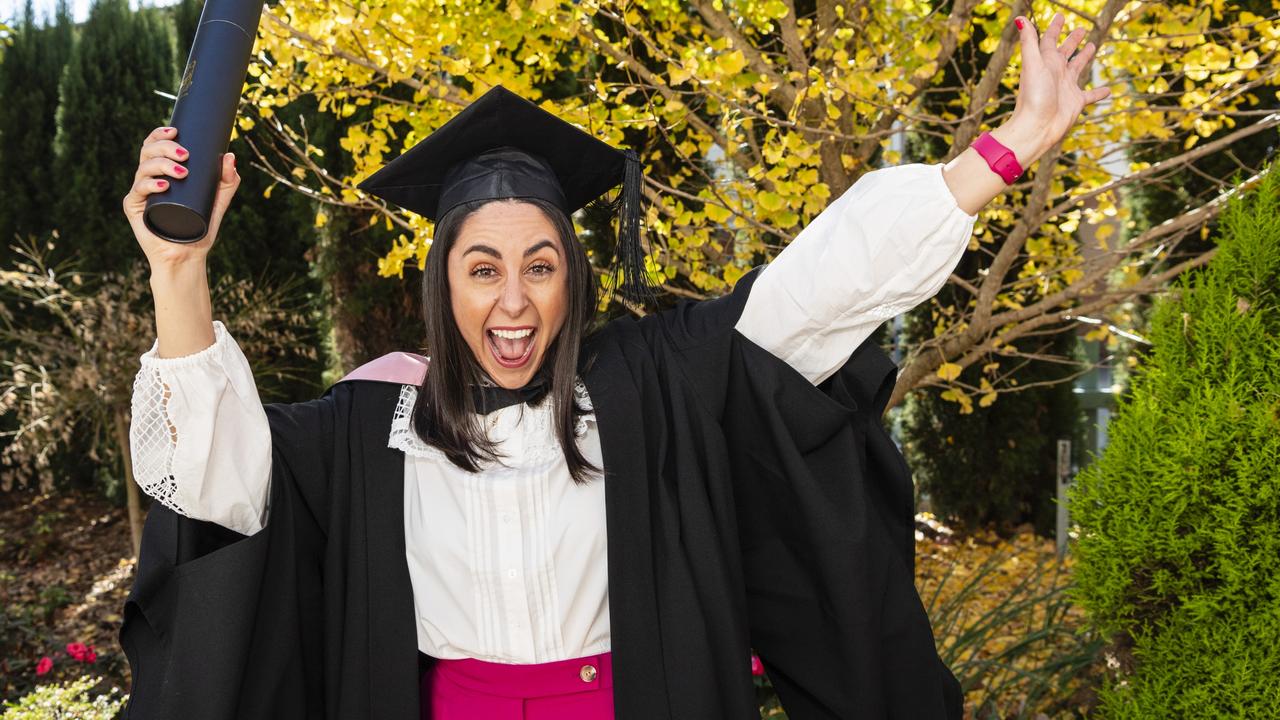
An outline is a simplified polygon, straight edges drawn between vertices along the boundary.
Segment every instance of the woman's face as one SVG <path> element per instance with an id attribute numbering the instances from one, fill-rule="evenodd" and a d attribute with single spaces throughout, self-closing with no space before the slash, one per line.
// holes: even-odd
<path id="1" fill-rule="evenodd" d="M 465 220 L 446 260 L 454 322 L 482 368 L 498 386 L 515 389 L 528 383 L 542 363 L 547 350 L 564 323 L 568 305 L 568 277 L 563 249 L 555 227 L 536 205 L 517 201 L 495 201 L 482 206 Z"/>

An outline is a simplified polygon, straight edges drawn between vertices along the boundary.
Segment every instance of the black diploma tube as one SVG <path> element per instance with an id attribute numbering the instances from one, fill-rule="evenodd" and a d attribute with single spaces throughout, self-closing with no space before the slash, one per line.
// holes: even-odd
<path id="1" fill-rule="evenodd" d="M 189 152 L 186 178 L 169 178 L 169 190 L 149 196 L 144 214 L 144 223 L 157 236 L 178 243 L 196 242 L 207 235 L 211 211 L 220 177 L 221 159 L 228 146 L 264 0 L 206 0 L 179 89 L 170 124 L 178 130 L 177 142 Z"/>

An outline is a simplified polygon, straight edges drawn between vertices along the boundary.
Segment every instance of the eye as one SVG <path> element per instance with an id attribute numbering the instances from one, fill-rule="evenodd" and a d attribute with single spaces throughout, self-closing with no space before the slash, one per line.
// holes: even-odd
<path id="1" fill-rule="evenodd" d="M 545 275 L 555 272 L 555 266 L 545 262 L 539 262 L 529 268 L 529 273 Z"/>
<path id="2" fill-rule="evenodd" d="M 483 278 L 487 278 L 495 276 L 497 272 L 495 268 L 489 265 L 480 265 L 473 269 L 470 274 L 472 277 Z"/>

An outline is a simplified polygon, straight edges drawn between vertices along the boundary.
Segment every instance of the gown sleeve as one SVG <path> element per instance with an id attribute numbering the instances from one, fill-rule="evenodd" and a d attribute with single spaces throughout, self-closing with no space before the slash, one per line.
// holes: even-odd
<path id="1" fill-rule="evenodd" d="M 130 440 L 136 481 L 144 492 L 180 515 L 217 524 L 248 536 L 264 527 L 270 479 L 271 434 L 248 361 L 221 321 L 214 321 L 215 344 L 197 353 L 179 358 L 158 358 L 156 345 L 141 357 L 141 366 L 134 383 Z"/>
<path id="2" fill-rule="evenodd" d="M 654 376 L 673 420 L 662 443 L 693 448 L 678 456 L 672 516 L 694 515 L 690 496 L 728 498 L 730 513 L 705 515 L 718 523 L 698 547 L 733 547 L 721 566 L 736 577 L 751 646 L 758 652 L 789 716 L 798 720 L 866 717 L 959 720 L 963 714 L 961 685 L 939 657 L 929 617 L 914 586 L 913 490 L 910 471 L 881 419 L 896 378 L 896 365 L 869 337 L 876 324 L 935 293 L 964 249 L 973 218 L 958 210 L 935 165 L 873 173 L 820 217 L 772 264 L 745 274 L 726 297 L 682 304 L 639 321 L 635 347 L 648 347 L 657 359 Z M 699 473 L 716 476 L 726 465 L 727 488 L 713 480 L 707 493 L 689 488 Z M 697 410 L 688 409 L 688 397 L 696 398 Z"/>
<path id="3" fill-rule="evenodd" d="M 938 293 L 966 249 L 977 216 L 962 211 L 942 176 L 942 164 L 913 163 L 884 168 L 867 173 L 823 211 L 770 263 L 762 268 L 736 326 L 740 333 L 789 364 L 816 385 L 831 376 L 881 323 L 912 308 Z"/>
<path id="4" fill-rule="evenodd" d="M 733 346 L 720 422 L 729 452 L 751 646 L 759 655 L 789 717 L 804 720 L 862 717 L 958 720 L 964 715 L 961 685 L 938 655 L 930 619 L 914 585 L 914 498 L 910 470 L 881 420 L 896 377 L 896 366 L 874 342 L 866 339 L 827 380 L 817 385 L 745 338 Z"/>
<path id="5" fill-rule="evenodd" d="M 131 434 L 140 484 L 159 501 L 148 510 L 133 587 L 125 603 L 120 638 L 134 676 L 125 718 L 208 718 L 212 720 L 323 717 L 325 700 L 323 615 L 325 607 L 325 549 L 334 526 L 328 508 L 335 465 L 343 446 L 334 444 L 351 405 L 351 383 L 338 384 L 319 399 L 298 403 L 261 405 L 243 355 L 219 324 L 214 345 L 195 355 L 171 360 L 144 357 L 134 396 L 134 425 Z"/>

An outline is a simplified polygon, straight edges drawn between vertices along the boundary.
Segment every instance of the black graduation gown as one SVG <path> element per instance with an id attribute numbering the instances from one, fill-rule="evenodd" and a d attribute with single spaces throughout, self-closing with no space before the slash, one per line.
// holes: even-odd
<path id="1" fill-rule="evenodd" d="M 605 467 L 609 590 L 616 716 L 621 720 L 758 718 L 748 659 L 755 647 L 792 720 L 836 718 L 961 718 L 960 686 L 936 654 L 931 629 L 913 583 L 912 490 L 908 468 L 879 421 L 897 372 L 880 348 L 865 342 L 833 377 L 817 386 L 733 329 L 757 273 L 752 271 L 723 299 L 680 305 L 667 312 L 609 323 L 584 343 L 582 376 L 594 404 Z M 147 519 L 137 577 L 125 608 L 121 640 L 134 672 L 129 718 L 411 720 L 419 716 L 419 658 L 403 528 L 403 453 L 386 447 L 398 384 L 353 380 L 336 384 L 318 401 L 266 406 L 274 443 L 269 521 L 263 530 L 249 537 L 154 505 Z"/>

